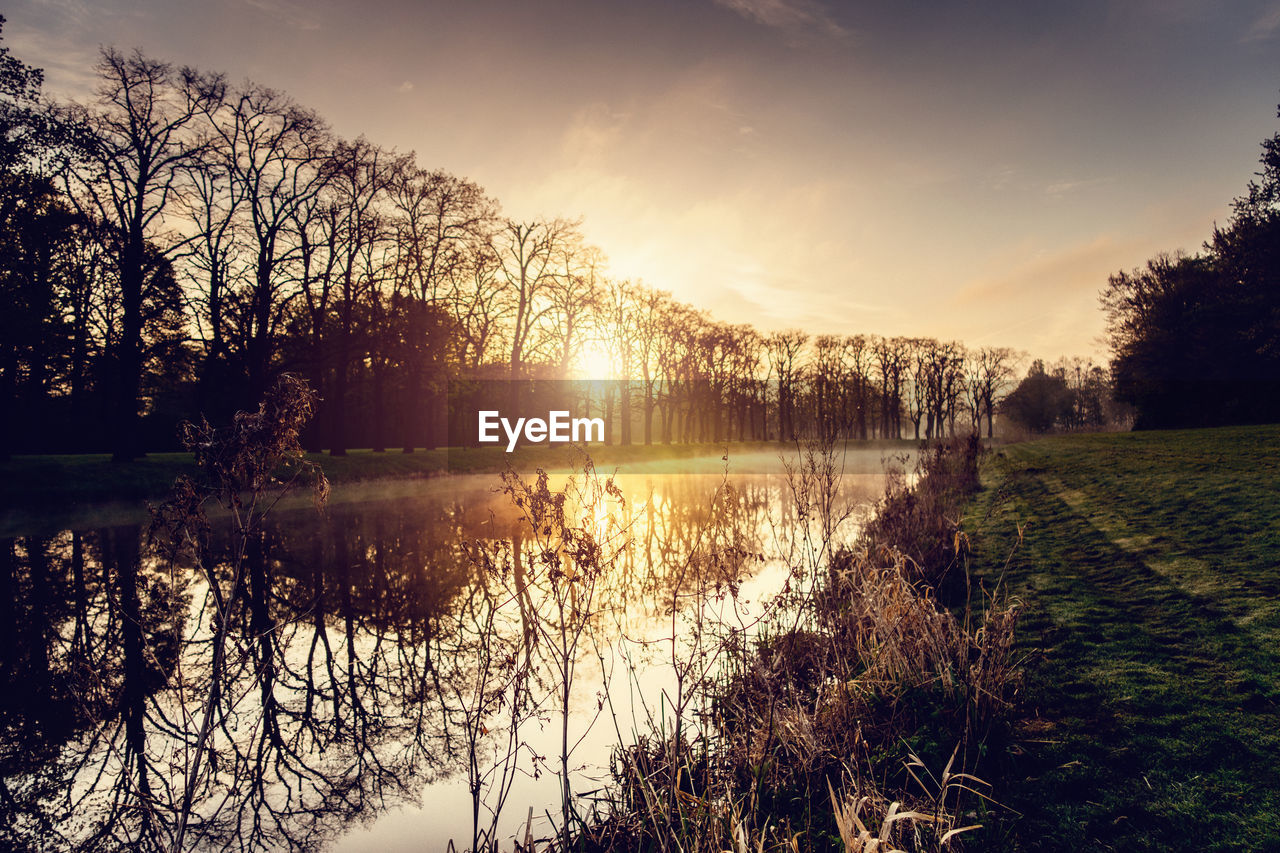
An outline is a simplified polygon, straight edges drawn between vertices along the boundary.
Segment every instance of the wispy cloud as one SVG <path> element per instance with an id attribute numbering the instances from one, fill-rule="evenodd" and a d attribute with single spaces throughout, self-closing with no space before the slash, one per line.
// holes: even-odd
<path id="1" fill-rule="evenodd" d="M 1054 198 L 1058 198 L 1082 189 L 1107 183 L 1110 179 L 1100 177 L 1087 179 L 1064 179 L 1051 182 L 1044 186 L 1044 193 Z"/>
<path id="2" fill-rule="evenodd" d="M 1272 39 L 1280 27 L 1280 4 L 1274 4 L 1255 19 L 1242 38 L 1241 42 L 1264 41 Z"/>
<path id="3" fill-rule="evenodd" d="M 1108 274 L 1122 268 L 1140 254 L 1135 243 L 1104 235 L 1055 249 L 1030 252 L 1019 261 L 1008 263 L 1006 268 L 989 274 L 975 276 L 956 290 L 949 302 L 952 307 L 979 306 L 1022 301 L 1042 308 L 1046 299 L 1067 301 L 1064 296 L 1097 291 L 1105 282 Z"/>
<path id="4" fill-rule="evenodd" d="M 985 176 L 984 184 L 990 189 L 996 191 L 1003 191 L 1016 185 L 1019 177 L 1019 171 L 1017 167 L 1009 164 L 1001 164 Z"/>
<path id="5" fill-rule="evenodd" d="M 735 12 L 752 21 L 793 34 L 804 32 L 818 32 L 833 36 L 845 36 L 849 32 L 834 20 L 823 6 L 815 0 L 713 0 L 718 4 Z"/>
<path id="6" fill-rule="evenodd" d="M 588 164 L 598 165 L 612 158 L 617 152 L 620 145 L 628 142 L 636 143 L 641 132 L 629 123 L 633 116 L 629 112 L 616 110 L 606 103 L 600 102 L 587 105 L 575 113 L 562 136 L 561 145 L 567 160 L 577 165 Z"/>
<path id="7" fill-rule="evenodd" d="M 320 30 L 320 24 L 316 21 L 311 5 L 297 0 L 242 0 L 246 4 L 299 30 Z"/>
<path id="8" fill-rule="evenodd" d="M 6 23 L 4 37 L 19 58 L 43 69 L 46 74 L 44 90 L 46 94 L 58 98 L 85 99 L 98 83 L 94 67 L 99 57 L 98 46 L 88 46 L 65 34 L 75 25 L 73 20 L 63 29 L 49 32 L 24 26 L 25 22 L 20 21 L 13 25 Z"/>
<path id="9" fill-rule="evenodd" d="M 674 142 L 680 153 L 667 164 L 699 162 L 699 171 L 716 171 L 728 158 L 755 157 L 764 141 L 752 114 L 740 107 L 741 97 L 730 78 L 714 69 L 697 69 L 682 76 L 663 89 L 611 103 L 601 101 L 587 104 L 575 111 L 562 133 L 561 148 L 567 163 L 625 172 L 634 164 L 672 155 L 664 154 Z"/>
<path id="10" fill-rule="evenodd" d="M 993 192 L 1004 192 L 1030 194 L 1040 194 L 1054 198 L 1060 198 L 1089 188 L 1111 183 L 1112 179 L 1108 177 L 1078 178 L 1068 176 L 1046 182 L 1041 178 L 1026 174 L 1024 170 L 1012 165 L 999 165 L 981 178 L 979 185 Z"/>

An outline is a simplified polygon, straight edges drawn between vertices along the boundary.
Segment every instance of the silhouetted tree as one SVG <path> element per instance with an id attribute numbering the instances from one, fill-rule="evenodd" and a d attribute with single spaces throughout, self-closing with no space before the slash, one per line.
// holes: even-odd
<path id="1" fill-rule="evenodd" d="M 901 438 L 902 392 L 909 360 L 914 347 L 923 345 L 904 338 L 878 338 L 873 342 L 874 364 L 878 374 L 880 403 L 879 432 L 881 438 Z M 922 374 L 926 381 L 927 392 L 927 374 Z"/>
<path id="2" fill-rule="evenodd" d="M 659 351 L 662 341 L 662 320 L 665 307 L 670 301 L 670 294 L 642 287 L 637 290 L 635 310 L 635 357 L 644 398 L 642 418 L 644 444 L 649 445 L 653 444 L 653 417 L 657 399 L 657 388 L 660 377 L 659 371 L 661 360 Z"/>
<path id="3" fill-rule="evenodd" d="M 1043 361 L 1037 359 L 1032 365 L 1027 375 L 1003 401 L 1001 411 L 1011 420 L 1032 432 L 1043 433 L 1068 420 L 1072 412 L 1072 395 L 1064 376 L 1047 374 Z"/>
<path id="4" fill-rule="evenodd" d="M 1015 354 L 1012 349 L 1005 347 L 984 347 L 969 354 L 970 362 L 968 378 L 973 406 L 975 429 L 979 429 L 982 416 L 986 417 L 988 438 L 992 438 L 994 414 L 1002 401 L 1007 386 L 1014 376 Z"/>
<path id="5" fill-rule="evenodd" d="M 116 372 L 113 441 L 113 459 L 124 462 L 140 454 L 138 423 L 144 361 L 143 320 L 143 292 L 154 262 L 167 260 L 186 241 L 168 228 L 163 215 L 171 201 L 188 189 L 187 174 L 205 145 L 192 127 L 215 93 L 195 84 L 193 74 L 135 52 L 126 56 L 111 48 L 104 50 L 97 68 L 100 83 L 94 104 L 74 107 L 69 116 L 76 127 L 79 162 L 65 172 L 73 200 L 85 215 L 103 224 L 92 232 L 100 236 L 116 268 L 122 310 L 115 352 Z"/>
<path id="6" fill-rule="evenodd" d="M 416 444 L 435 446 L 445 438 L 434 426 L 431 413 L 441 410 L 447 376 L 441 371 L 446 351 L 453 348 L 458 363 L 465 363 L 472 349 L 478 350 L 476 365 L 483 361 L 492 318 L 484 309 L 490 305 L 483 298 L 487 291 L 468 274 L 486 268 L 481 256 L 496 226 L 497 205 L 478 185 L 442 171 L 421 169 L 411 157 L 402 159 L 390 177 L 387 189 L 394 229 L 393 255 L 395 288 L 410 319 L 401 369 L 405 371 L 404 394 L 399 404 L 404 453 L 412 452 Z M 423 335 L 446 333 L 448 340 L 423 340 Z M 441 322 L 448 311 L 460 322 Z M 467 333 L 473 329 L 479 331 L 474 345 Z"/>
<path id="7" fill-rule="evenodd" d="M 518 405 L 521 382 L 568 375 L 587 342 L 608 353 L 620 380 L 600 392 L 611 438 L 632 441 L 632 394 L 643 390 L 643 440 L 653 442 L 655 415 L 661 440 L 900 436 L 904 410 L 926 437 L 952 432 L 965 410 L 992 423 L 1002 359 L 985 351 L 967 358 L 959 343 L 832 334 L 813 341 L 801 330 L 764 336 L 748 325 L 728 325 L 657 290 L 604 277 L 604 254 L 583 244 L 577 221 L 498 219 L 498 205 L 471 181 L 417 166 L 415 155 L 386 152 L 367 140 L 339 142 L 319 116 L 278 91 L 109 49 L 102 54 L 99 94 L 93 104 L 46 112 L 38 97 L 40 73 L 0 52 L 0 181 L 0 291 L 10 308 L 0 325 L 0 399 L 24 414 L 24 448 L 72 449 L 85 441 L 48 427 L 106 414 L 116 459 L 170 443 L 169 426 L 186 415 L 228 416 L 287 370 L 305 374 L 324 402 L 304 440 L 311 449 L 435 445 L 463 410 L 441 398 L 451 382 L 470 400 L 487 379 L 510 380 L 508 403 Z M 1264 181 L 1241 206 L 1240 223 L 1216 237 L 1240 279 L 1256 279 L 1258 244 L 1244 230 L 1266 220 L 1271 190 Z M 36 180 L 45 161 L 59 165 L 60 186 Z M 0 454 L 11 453 L 19 441 L 11 432 L 0 434 Z"/>
<path id="8" fill-rule="evenodd" d="M 1263 142 L 1262 168 L 1243 196 L 1235 200 L 1230 225 L 1216 230 L 1202 255 L 1161 254 L 1140 268 L 1111 276 L 1100 297 L 1107 319 L 1116 397 L 1136 407 L 1136 427 L 1195 426 L 1280 419 L 1280 133 Z"/>
<path id="9" fill-rule="evenodd" d="M 799 388 L 802 360 L 802 351 L 808 339 L 808 334 L 798 330 L 773 333 L 765 340 L 772 375 L 776 381 L 777 395 L 778 439 L 793 441 L 797 438 L 796 413 L 796 400 Z"/>
<path id="10" fill-rule="evenodd" d="M 347 408 L 349 379 L 354 360 L 363 361 L 364 354 L 357 339 L 357 324 L 364 306 L 372 305 L 383 276 L 389 275 L 382 252 L 392 233 L 378 206 L 392 176 L 385 152 L 361 138 L 351 143 L 337 143 L 326 165 L 329 192 L 336 215 L 334 275 L 336 279 L 334 293 L 335 325 L 330 341 L 333 380 L 326 406 L 331 419 L 330 452 L 338 456 L 346 454 L 349 441 L 345 432 L 350 419 Z"/>
<path id="11" fill-rule="evenodd" d="M 559 275 L 565 254 L 579 243 L 577 223 L 556 219 L 530 222 L 505 221 L 494 237 L 494 254 L 498 263 L 498 277 L 503 287 L 504 298 L 509 304 L 510 349 L 509 366 L 511 380 L 516 381 L 527 376 L 527 362 L 537 355 L 537 346 L 540 342 L 536 335 L 552 306 L 549 295 Z"/>
<path id="12" fill-rule="evenodd" d="M 326 186 L 332 141 L 326 124 L 312 111 L 302 107 L 283 94 L 251 82 L 229 91 L 216 77 L 198 81 L 217 165 L 229 180 L 231 197 L 237 200 L 237 238 L 246 265 L 234 294 L 234 307 L 229 316 L 247 384 L 242 403 L 262 397 L 270 383 L 281 335 L 295 291 L 303 247 L 299 227 L 304 209 Z"/>
<path id="13" fill-rule="evenodd" d="M 1149 261 L 1144 268 L 1112 275 L 1103 293 L 1117 396 L 1136 405 L 1139 428 L 1202 425 L 1229 421 L 1245 405 L 1252 389 L 1236 378 L 1236 371 L 1244 366 L 1236 357 L 1237 329 L 1223 324 L 1233 304 L 1220 302 L 1219 278 L 1211 258 L 1161 255 Z"/>

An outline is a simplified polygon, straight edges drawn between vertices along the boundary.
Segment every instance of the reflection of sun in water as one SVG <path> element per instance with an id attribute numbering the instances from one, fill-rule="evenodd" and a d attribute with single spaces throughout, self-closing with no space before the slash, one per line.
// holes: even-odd
<path id="1" fill-rule="evenodd" d="M 614 355 L 604 342 L 592 342 L 580 349 L 575 358 L 574 372 L 576 377 L 582 379 L 595 380 L 610 379 L 614 377 Z"/>

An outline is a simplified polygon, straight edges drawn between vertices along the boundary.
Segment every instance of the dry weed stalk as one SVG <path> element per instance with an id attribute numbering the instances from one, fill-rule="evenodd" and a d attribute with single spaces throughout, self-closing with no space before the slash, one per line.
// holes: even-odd
<path id="1" fill-rule="evenodd" d="M 198 785 L 212 770 L 217 755 L 210 743 L 216 722 L 237 699 L 223 695 L 227 648 L 234 612 L 245 592 L 245 577 L 253 557 L 261 554 L 265 519 L 277 502 L 299 480 L 310 479 L 317 508 L 322 507 L 329 495 L 329 483 L 317 466 L 307 461 L 298 435 L 313 414 L 317 397 L 304 380 L 284 373 L 264 398 L 256 412 L 237 412 L 229 429 L 216 430 L 206 422 L 183 424 L 183 441 L 208 481 L 200 487 L 184 475 L 176 480 L 172 497 L 153 512 L 151 535 L 162 553 L 172 563 L 188 558 L 204 576 L 214 608 L 213 653 L 210 674 L 195 735 L 182 770 L 184 780 L 170 850 L 183 850 Z M 209 526 L 203 506 L 212 498 L 232 516 L 234 546 L 226 582 L 205 558 Z M 184 679 L 179 666 L 177 682 Z M 183 729 L 191 731 L 190 719 Z"/>
<path id="2" fill-rule="evenodd" d="M 799 850 L 800 840 L 836 831 L 849 851 L 943 851 L 955 848 L 958 837 L 977 828 L 962 819 L 985 784 L 966 767 L 1007 705 L 1017 675 L 1011 658 L 1018 606 L 989 595 L 977 616 L 967 605 L 958 617 L 925 579 L 943 577 L 956 565 L 966 566 L 968 540 L 960 526 L 959 506 L 975 482 L 978 444 L 973 441 L 932 451 L 921 462 L 914 482 L 892 477 L 880 513 L 853 547 L 840 545 L 839 527 L 850 517 L 837 500 L 839 469 L 832 446 L 811 448 L 789 471 L 790 513 L 776 532 L 792 571 L 785 591 L 752 633 L 729 631 L 716 655 L 719 665 L 677 692 L 677 706 L 702 708 L 697 729 L 662 730 L 614 753 L 611 769 L 615 784 L 605 818 L 577 837 L 585 849 L 637 849 L 732 852 Z M 916 736 L 954 739 L 955 750 L 936 779 L 913 752 L 895 774 L 885 760 Z M 837 797 L 832 779 L 847 777 L 850 796 Z M 821 808 L 824 793 L 831 797 L 832 812 Z"/>
<path id="3" fill-rule="evenodd" d="M 910 805 L 900 800 L 890 801 L 875 786 L 868 775 L 850 771 L 852 791 L 838 797 L 829 780 L 827 788 L 837 828 L 846 853 L 909 853 L 902 845 L 906 845 L 916 853 L 940 853 L 954 848 L 952 842 L 962 834 L 981 828 L 976 824 L 956 827 L 959 814 L 958 797 L 952 797 L 957 806 L 949 807 L 946 802 L 953 792 L 966 791 L 983 796 L 971 786 L 986 786 L 985 782 L 970 774 L 951 772 L 958 750 L 952 754 L 937 783 L 930 788 L 915 771 L 921 770 L 932 780 L 923 762 L 912 753 L 906 763 L 907 772 L 921 786 L 921 797 Z"/>

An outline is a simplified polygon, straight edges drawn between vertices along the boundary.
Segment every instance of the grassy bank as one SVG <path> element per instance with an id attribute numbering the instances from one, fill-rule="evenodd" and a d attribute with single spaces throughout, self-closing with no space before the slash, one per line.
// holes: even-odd
<path id="1" fill-rule="evenodd" d="M 1016 732 L 1020 747 L 1001 773 L 1003 802 L 1020 812 L 991 843 L 1018 850 L 1255 850 L 1280 848 L 1280 728 L 1280 454 L 1280 426 L 1062 437 L 1008 447 L 987 459 L 982 490 L 968 511 L 976 569 L 990 586 L 1001 573 L 1025 613 L 1017 636 L 1026 674 Z M 1008 543 L 1022 528 L 1025 540 L 1005 570 Z"/>
<path id="2" fill-rule="evenodd" d="M 190 453 L 154 453 L 133 462 L 116 465 L 107 454 L 75 454 L 19 456 L 0 464 L 0 510 L 87 505 L 115 501 L 133 501 L 164 496 L 178 474 L 194 474 L 195 468 Z M 519 470 L 541 467 L 550 470 L 568 470 L 581 457 L 570 445 L 522 448 L 510 455 L 501 448 L 438 449 L 407 454 L 396 450 L 378 453 L 357 449 L 342 457 L 311 453 L 308 458 L 319 464 L 333 484 L 436 476 L 447 473 L 481 473 L 502 471 L 511 463 Z M 760 454 L 775 454 L 795 449 L 787 442 L 732 442 L 722 443 L 660 445 L 592 446 L 589 453 L 600 468 L 685 462 L 697 458 L 720 459 L 727 449 L 733 459 Z M 850 442 L 849 448 L 896 450 L 912 450 L 916 443 L 908 441 Z"/>
<path id="3" fill-rule="evenodd" d="M 987 599 L 978 611 L 946 607 L 939 584 L 964 567 L 954 524 L 976 484 L 980 442 L 953 442 L 919 455 L 915 478 L 893 477 L 873 519 L 850 546 L 834 545 L 827 499 L 833 484 L 828 456 L 814 451 L 788 481 L 800 514 L 777 521 L 805 537 L 806 546 L 784 558 L 791 568 L 785 588 L 750 632 L 697 617 L 683 635 L 677 671 L 686 675 L 668 701 L 674 721 L 615 751 L 606 809 L 580 825 L 575 838 L 553 849 L 836 851 L 898 850 L 939 853 L 968 843 L 985 846 L 981 825 L 992 819 L 984 777 L 1005 750 L 1009 691 L 1018 681 L 1009 665 L 1018 607 Z M 716 568 L 732 562 L 732 550 L 704 558 L 699 564 Z M 714 576 L 701 578 L 703 596 L 722 588 Z M 699 675 L 697 660 L 716 661 Z"/>

